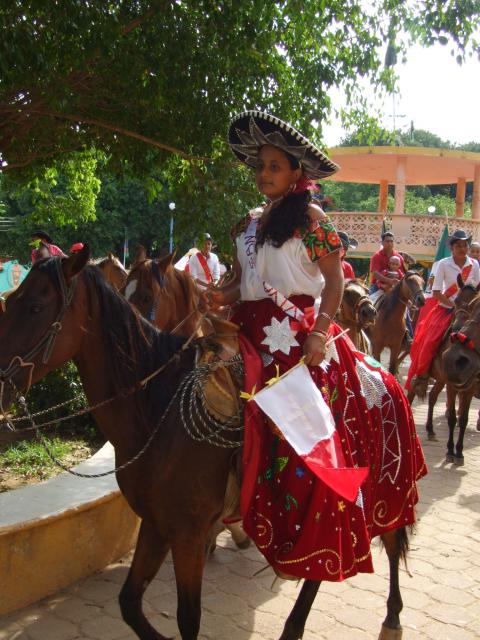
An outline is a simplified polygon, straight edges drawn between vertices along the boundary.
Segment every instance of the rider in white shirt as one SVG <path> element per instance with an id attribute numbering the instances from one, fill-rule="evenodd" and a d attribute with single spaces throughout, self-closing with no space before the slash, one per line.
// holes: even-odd
<path id="1" fill-rule="evenodd" d="M 220 278 L 220 264 L 217 255 L 211 251 L 212 245 L 212 239 L 209 233 L 205 233 L 203 237 L 204 239 L 202 247 L 198 252 L 190 257 L 189 264 L 189 273 L 197 283 L 205 285 L 217 283 Z"/>

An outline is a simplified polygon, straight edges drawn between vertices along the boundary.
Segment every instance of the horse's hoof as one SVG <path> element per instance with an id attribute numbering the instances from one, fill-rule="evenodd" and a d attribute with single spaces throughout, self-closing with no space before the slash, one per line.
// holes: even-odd
<path id="1" fill-rule="evenodd" d="M 235 542 L 236 545 L 238 549 L 244 550 L 250 547 L 252 542 L 250 537 L 247 536 L 243 541 L 239 542 Z"/>
<path id="2" fill-rule="evenodd" d="M 243 528 L 242 522 L 243 521 L 239 520 L 234 522 L 230 522 L 225 526 L 230 533 L 234 542 L 238 548 L 243 549 L 247 549 L 250 545 L 250 538 L 245 532 Z"/>
<path id="3" fill-rule="evenodd" d="M 461 456 L 453 456 L 453 463 L 457 466 L 464 466 L 464 457 L 463 455 Z"/>
<path id="4" fill-rule="evenodd" d="M 389 628 L 382 624 L 381 631 L 379 635 L 378 640 L 401 640 L 402 636 L 402 627 L 395 629 Z"/>
<path id="5" fill-rule="evenodd" d="M 435 432 L 431 431 L 433 432 L 427 432 L 427 437 L 429 441 L 438 441 L 438 439 Z"/>
<path id="6" fill-rule="evenodd" d="M 445 459 L 447 463 L 453 463 L 455 460 L 455 456 L 452 454 L 447 453 Z"/>

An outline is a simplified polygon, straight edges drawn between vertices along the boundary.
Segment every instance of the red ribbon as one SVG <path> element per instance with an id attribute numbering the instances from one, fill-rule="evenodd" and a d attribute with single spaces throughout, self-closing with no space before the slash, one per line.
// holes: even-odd
<path id="1" fill-rule="evenodd" d="M 295 320 L 291 320 L 290 325 L 291 329 L 296 332 L 301 331 L 309 332 L 312 330 L 315 323 L 315 311 L 314 307 L 308 307 L 304 309 L 304 314 L 302 318 Z"/>
<path id="2" fill-rule="evenodd" d="M 456 341 L 460 342 L 461 344 L 470 350 L 474 350 L 475 348 L 474 342 L 467 335 L 462 332 L 454 332 L 450 334 L 450 339 L 452 343 Z"/>

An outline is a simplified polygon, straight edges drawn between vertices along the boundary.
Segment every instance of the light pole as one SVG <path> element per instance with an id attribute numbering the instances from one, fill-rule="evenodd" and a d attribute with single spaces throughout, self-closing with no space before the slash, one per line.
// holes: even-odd
<path id="1" fill-rule="evenodd" d="M 171 212 L 170 219 L 170 224 L 169 245 L 169 253 L 172 254 L 173 252 L 173 232 L 174 222 L 173 213 L 176 207 L 175 202 L 170 202 L 169 204 L 169 208 Z"/>

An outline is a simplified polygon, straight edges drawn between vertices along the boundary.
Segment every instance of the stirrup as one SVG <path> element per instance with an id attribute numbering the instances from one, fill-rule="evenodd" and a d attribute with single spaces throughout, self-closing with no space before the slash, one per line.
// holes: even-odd
<path id="1" fill-rule="evenodd" d="M 429 374 L 424 374 L 422 375 L 413 377 L 411 382 L 410 387 L 414 394 L 418 396 L 421 400 L 425 398 L 427 393 L 429 380 Z"/>

